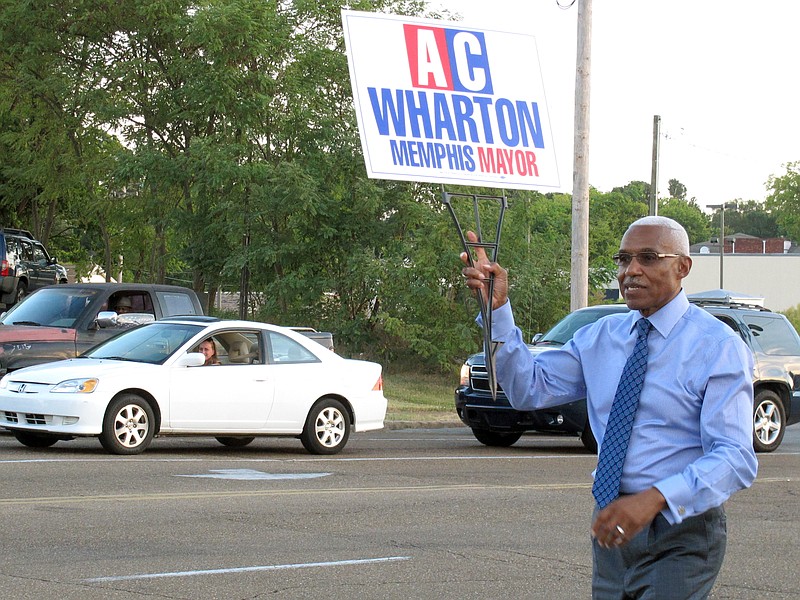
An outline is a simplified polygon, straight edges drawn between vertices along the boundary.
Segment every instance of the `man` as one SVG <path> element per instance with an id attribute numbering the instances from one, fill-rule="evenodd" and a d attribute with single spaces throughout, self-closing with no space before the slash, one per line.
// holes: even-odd
<path id="1" fill-rule="evenodd" d="M 524 410 L 543 408 L 586 397 L 590 425 L 600 445 L 593 493 L 597 502 L 591 527 L 593 556 L 593 598 L 651 598 L 691 599 L 708 597 L 725 556 L 726 530 L 723 502 L 733 493 L 752 484 L 758 467 L 752 445 L 753 357 L 739 336 L 715 317 L 688 302 L 680 284 L 691 270 L 688 237 L 681 224 L 663 217 L 643 217 L 628 227 L 615 257 L 620 290 L 631 313 L 608 316 L 580 330 L 563 348 L 532 356 L 514 323 L 508 296 L 507 270 L 488 260 L 484 250 L 477 248 L 475 266 L 462 269 L 469 288 L 484 295 L 486 279 L 493 274 L 493 339 L 501 344 L 496 353 L 497 378 L 515 409 Z M 476 242 L 475 234 L 468 232 L 469 241 Z M 616 452 L 618 469 L 611 467 Z"/>
<path id="2" fill-rule="evenodd" d="M 119 314 L 124 314 L 131 313 L 133 310 L 131 299 L 127 296 L 119 297 L 115 304 L 115 311 Z"/>

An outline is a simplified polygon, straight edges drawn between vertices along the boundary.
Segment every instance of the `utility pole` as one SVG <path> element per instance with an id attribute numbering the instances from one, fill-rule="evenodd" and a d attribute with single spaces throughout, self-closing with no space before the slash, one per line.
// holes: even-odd
<path id="1" fill-rule="evenodd" d="M 574 142 L 574 164 L 572 206 L 571 296 L 571 311 L 588 305 L 588 248 L 589 226 L 589 124 L 592 0 L 578 0 L 577 47 L 575 91 Z"/>
<path id="2" fill-rule="evenodd" d="M 724 250 L 725 244 L 724 221 L 725 208 L 736 208 L 737 204 L 733 202 L 730 203 L 725 203 L 713 205 L 708 205 L 707 208 L 720 210 L 720 224 L 719 247 L 720 268 L 719 277 L 719 283 L 720 289 L 724 289 Z"/>
<path id="3" fill-rule="evenodd" d="M 653 216 L 658 214 L 657 195 L 659 172 L 660 136 L 660 131 L 661 117 L 658 115 L 654 115 L 653 124 L 653 141 L 652 160 L 651 185 L 649 203 L 649 215 Z"/>

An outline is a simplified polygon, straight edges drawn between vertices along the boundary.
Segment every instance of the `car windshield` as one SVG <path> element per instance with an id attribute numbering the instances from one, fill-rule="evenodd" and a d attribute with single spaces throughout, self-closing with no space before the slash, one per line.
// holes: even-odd
<path id="1" fill-rule="evenodd" d="M 110 339 L 98 346 L 86 352 L 83 357 L 95 359 L 109 359 L 161 364 L 188 341 L 202 330 L 204 326 L 198 325 L 174 323 L 153 323 L 124 332 Z"/>
<path id="2" fill-rule="evenodd" d="M 563 345 L 570 340 L 578 329 L 594 322 L 603 317 L 616 312 L 625 312 L 629 309 L 622 304 L 618 310 L 598 309 L 579 310 L 570 314 L 560 321 L 537 341 L 534 345 Z"/>
<path id="3" fill-rule="evenodd" d="M 16 305 L 0 319 L 0 323 L 7 325 L 27 325 L 68 328 L 74 328 L 77 320 L 83 313 L 87 306 L 95 302 L 100 290 L 54 286 L 39 290 L 29 296 L 22 302 Z"/>

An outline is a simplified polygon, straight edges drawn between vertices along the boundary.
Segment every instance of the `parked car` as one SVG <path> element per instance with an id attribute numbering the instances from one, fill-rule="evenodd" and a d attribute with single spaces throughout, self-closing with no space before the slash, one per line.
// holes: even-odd
<path id="1" fill-rule="evenodd" d="M 379 364 L 342 358 L 306 336 L 285 327 L 245 321 L 226 321 L 210 317 L 177 317 L 163 319 L 122 333 L 74 359 L 29 367 L 6 375 L 0 381 L 0 425 L 10 430 L 20 443 L 30 447 L 45 447 L 81 436 L 97 436 L 108 453 L 136 454 L 146 450 L 155 435 L 207 435 L 230 447 L 244 447 L 257 436 L 298 436 L 306 450 L 316 454 L 333 454 L 343 450 L 351 432 L 383 428 L 387 405 L 382 389 L 382 368 Z M 204 366 L 204 356 L 197 351 L 199 344 L 210 339 L 216 346 L 220 365 Z"/>
<path id="2" fill-rule="evenodd" d="M 800 337 L 786 318 L 763 307 L 735 302 L 707 300 L 698 295 L 691 302 L 703 308 L 727 324 L 740 335 L 754 354 L 754 448 L 759 452 L 770 452 L 779 447 L 787 426 L 800 422 Z M 455 405 L 457 413 L 464 424 L 471 427 L 476 439 L 489 446 L 511 446 L 527 431 L 558 432 L 580 435 L 583 445 L 592 452 L 597 452 L 597 444 L 588 422 L 585 399 L 556 407 L 532 411 L 518 411 L 512 408 L 501 387 L 494 402 L 489 389 L 483 352 L 470 356 L 462 367 L 460 383 L 455 392 Z M 568 315 L 544 335 L 536 337 L 529 347 L 534 354 L 561 346 L 571 339 L 577 329 L 611 313 L 629 311 L 624 304 L 596 306 L 580 309 Z"/>
<path id="3" fill-rule="evenodd" d="M 699 293 L 691 297 L 690 301 L 702 307 L 740 334 L 754 354 L 754 447 L 757 452 L 772 452 L 780 446 L 786 427 L 800 422 L 800 337 L 786 317 L 760 306 L 724 301 L 704 300 Z"/>
<path id="4" fill-rule="evenodd" d="M 132 325 L 169 316 L 184 315 L 202 315 L 203 311 L 199 299 L 193 290 L 178 286 L 142 284 L 91 283 L 78 283 L 46 287 L 36 291 L 0 317 L 0 375 L 24 367 L 74 357 Z M 130 304 L 130 312 L 121 317 L 117 313 L 118 304 Z"/>
<path id="5" fill-rule="evenodd" d="M 5 228 L 0 230 L 0 304 L 6 307 L 10 307 L 18 303 L 29 293 L 47 285 L 67 283 L 66 269 L 57 263 L 56 258 L 50 256 L 42 243 L 26 230 Z"/>

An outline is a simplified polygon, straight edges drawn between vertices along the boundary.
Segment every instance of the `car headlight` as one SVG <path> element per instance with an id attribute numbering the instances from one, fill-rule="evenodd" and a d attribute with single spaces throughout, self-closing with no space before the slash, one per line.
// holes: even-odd
<path id="1" fill-rule="evenodd" d="M 469 386 L 469 382 L 470 366 L 466 363 L 462 365 L 460 372 L 460 386 Z"/>
<path id="2" fill-rule="evenodd" d="M 7 376 L 3 376 L 0 380 L 0 389 L 6 389 L 8 384 L 8 378 Z"/>
<path id="3" fill-rule="evenodd" d="M 80 379 L 72 379 L 63 381 L 58 384 L 50 391 L 54 393 L 92 393 L 96 388 L 99 382 L 99 380 L 95 378 L 82 378 Z"/>

